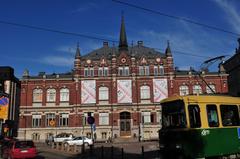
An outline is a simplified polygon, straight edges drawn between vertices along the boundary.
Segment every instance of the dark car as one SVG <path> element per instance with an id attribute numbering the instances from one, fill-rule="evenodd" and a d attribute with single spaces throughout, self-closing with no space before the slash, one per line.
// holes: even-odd
<path id="1" fill-rule="evenodd" d="M 37 151 L 33 141 L 29 140 L 20 141 L 18 140 L 13 140 L 9 142 L 5 145 L 2 151 L 2 157 L 5 158 L 12 158 L 10 159 L 17 158 L 35 158 L 37 154 Z"/>

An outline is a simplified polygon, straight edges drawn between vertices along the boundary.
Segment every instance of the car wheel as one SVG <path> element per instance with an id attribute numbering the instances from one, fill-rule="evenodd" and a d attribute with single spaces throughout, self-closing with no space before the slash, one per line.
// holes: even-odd
<path id="1" fill-rule="evenodd" d="M 85 142 L 84 145 L 85 146 L 89 146 L 89 143 Z"/>

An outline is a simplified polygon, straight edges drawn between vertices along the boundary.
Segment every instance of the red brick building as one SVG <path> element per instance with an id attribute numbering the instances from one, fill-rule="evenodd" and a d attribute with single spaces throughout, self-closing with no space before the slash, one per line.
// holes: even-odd
<path id="1" fill-rule="evenodd" d="M 211 93 L 202 80 L 191 71 L 185 71 L 175 70 L 169 42 L 164 53 L 159 52 L 151 48 L 144 46 L 143 41 L 138 41 L 136 45 L 128 46 L 123 17 L 121 23 L 119 46 L 111 46 L 105 41 L 102 47 L 83 56 L 81 55 L 79 47 L 77 45 L 73 72 L 47 75 L 43 72 L 36 76 L 30 76 L 26 70 L 21 81 L 22 82 L 19 138 L 24 138 L 44 141 L 50 133 L 54 135 L 64 132 L 72 132 L 75 136 L 82 135 L 91 135 L 91 130 L 90 125 L 86 122 L 86 118 L 91 115 L 95 118 L 94 133 L 97 140 L 106 140 L 109 138 L 130 137 L 144 139 L 153 139 L 158 137 L 158 131 L 160 128 L 161 115 L 160 100 L 169 96 L 176 95 Z M 203 72 L 202 76 L 214 91 L 220 93 L 227 93 L 227 74 L 223 72 Z"/>

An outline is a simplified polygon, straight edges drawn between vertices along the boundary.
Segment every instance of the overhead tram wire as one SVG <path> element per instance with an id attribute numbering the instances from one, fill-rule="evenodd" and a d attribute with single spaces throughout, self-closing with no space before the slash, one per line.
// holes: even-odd
<path id="1" fill-rule="evenodd" d="M 87 35 L 78 33 L 70 32 L 69 32 L 58 30 L 53 29 L 49 28 L 41 27 L 30 25 L 17 23 L 11 22 L 0 20 L 0 24 L 4 24 L 9 25 L 21 27 L 32 29 L 43 31 L 58 33 L 68 35 L 81 37 L 91 39 L 104 41 L 115 42 L 119 42 L 115 40 L 105 39 L 107 38 L 101 38 L 94 36 Z"/>
<path id="2" fill-rule="evenodd" d="M 105 38 L 100 38 L 95 36 L 91 36 L 83 34 L 71 32 L 62 31 L 48 28 L 35 26 L 31 25 L 23 24 L 12 22 L 4 21 L 0 20 L 0 24 L 10 25 L 15 26 L 27 28 L 37 30 L 43 31 L 56 33 L 63 34 L 71 36 L 75 36 L 91 39 L 103 41 L 106 41 L 115 43 L 119 42 L 117 40 L 113 40 Z M 182 54 L 188 56 L 190 55 L 191 56 L 206 58 L 211 58 L 207 56 L 203 56 L 189 53 L 185 52 L 183 52 L 175 50 L 174 52 L 178 54 Z M 154 48 L 154 49 L 159 50 L 164 50 L 159 48 Z"/>
<path id="3" fill-rule="evenodd" d="M 240 36 L 240 33 L 233 32 L 225 29 L 214 26 L 213 26 L 206 24 L 202 23 L 189 19 L 173 15 L 168 14 L 158 11 L 147 8 L 142 7 L 137 5 L 125 2 L 117 0 L 111 0 L 116 3 L 117 3 L 131 7 L 135 8 L 149 12 L 163 16 L 174 19 L 183 21 L 193 24 L 204 27 L 210 29 L 215 30 L 221 32 L 227 33 L 238 37 Z"/>

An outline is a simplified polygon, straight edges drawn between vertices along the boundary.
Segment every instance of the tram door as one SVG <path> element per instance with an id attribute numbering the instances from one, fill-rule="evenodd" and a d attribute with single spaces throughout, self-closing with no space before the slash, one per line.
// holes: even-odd
<path id="1" fill-rule="evenodd" d="M 128 112 L 124 112 L 120 113 L 120 136 L 131 136 L 131 114 Z"/>

